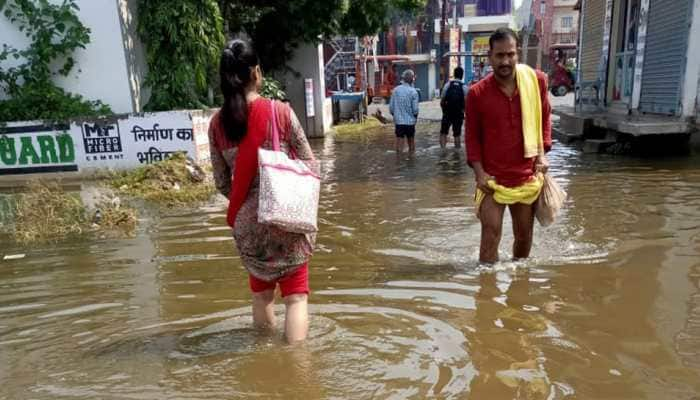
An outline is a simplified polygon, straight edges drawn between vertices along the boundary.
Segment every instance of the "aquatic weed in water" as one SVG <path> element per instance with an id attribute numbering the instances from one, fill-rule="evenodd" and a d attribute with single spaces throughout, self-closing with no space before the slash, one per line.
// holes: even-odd
<path id="1" fill-rule="evenodd" d="M 43 182 L 38 180 L 29 182 L 26 192 L 16 194 L 12 209 L 14 217 L 10 223 L 12 227 L 12 234 L 17 242 L 25 244 L 36 243 L 56 242 L 69 237 L 93 231 L 117 230 L 127 234 L 132 233 L 136 226 L 136 211 L 129 207 L 121 206 L 120 202 L 113 199 L 101 199 L 97 204 L 95 210 L 90 209 L 84 205 L 77 193 L 67 193 L 58 182 Z M 97 215 L 101 216 L 96 220 Z"/>

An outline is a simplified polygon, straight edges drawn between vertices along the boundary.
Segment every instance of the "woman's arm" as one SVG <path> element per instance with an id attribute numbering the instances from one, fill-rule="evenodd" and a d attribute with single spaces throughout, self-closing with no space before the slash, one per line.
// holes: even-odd
<path id="1" fill-rule="evenodd" d="M 210 155 L 213 176 L 216 188 L 220 193 L 226 197 L 230 194 L 233 172 L 224 158 L 222 150 L 220 150 L 216 140 L 217 135 L 216 133 L 219 128 L 218 118 L 219 114 L 217 113 L 211 119 L 208 132 L 209 139 Z"/>

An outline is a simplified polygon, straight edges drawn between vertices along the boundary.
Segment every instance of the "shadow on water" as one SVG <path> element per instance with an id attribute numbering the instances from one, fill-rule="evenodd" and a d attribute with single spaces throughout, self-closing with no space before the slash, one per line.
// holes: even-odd
<path id="1" fill-rule="evenodd" d="M 217 198 L 203 207 L 161 213 L 142 223 L 135 238 L 75 241 L 41 248 L 23 248 L 3 238 L 0 255 L 24 253 L 26 258 L 0 262 L 0 399 L 35 398 L 221 399 L 226 398 L 381 399 L 568 399 L 694 399 L 700 396 L 700 166 L 698 156 L 651 160 L 586 154 L 558 145 L 550 157 L 553 175 L 570 196 L 558 222 L 546 229 L 537 228 L 532 259 L 518 262 L 504 261 L 490 268 L 477 266 L 480 227 L 472 205 L 474 182 L 462 149 L 439 149 L 436 124 L 420 126 L 415 156 L 396 155 L 390 128 L 361 135 L 333 137 L 312 144 L 324 169 L 318 247 L 311 265 L 311 338 L 304 345 L 286 346 L 279 331 L 263 332 L 252 329 L 247 281 L 225 222 L 226 199 Z M 506 217 L 501 254 L 506 261 L 512 241 L 511 225 Z"/>

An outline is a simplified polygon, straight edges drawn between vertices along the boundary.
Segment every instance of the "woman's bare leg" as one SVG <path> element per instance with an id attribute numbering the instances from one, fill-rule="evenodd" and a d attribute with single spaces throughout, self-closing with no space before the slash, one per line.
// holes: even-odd
<path id="1" fill-rule="evenodd" d="M 261 328 L 273 328 L 275 325 L 274 302 L 274 288 L 260 292 L 254 292 L 253 295 L 252 305 L 253 311 L 253 321 L 255 326 Z"/>
<path id="2" fill-rule="evenodd" d="M 309 323 L 308 316 L 308 295 L 304 293 L 300 294 L 293 294 L 283 298 L 286 306 L 285 327 L 285 336 L 289 344 L 292 343 L 305 340 L 308 333 L 308 327 Z"/>

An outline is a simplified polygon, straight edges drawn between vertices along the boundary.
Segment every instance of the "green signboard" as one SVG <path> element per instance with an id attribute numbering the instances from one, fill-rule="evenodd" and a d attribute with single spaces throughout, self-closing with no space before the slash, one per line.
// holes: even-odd
<path id="1" fill-rule="evenodd" d="M 25 126 L 0 128 L 0 175 L 35 173 L 62 172 L 77 171 L 75 142 L 69 133 L 69 126 L 55 126 L 35 125 L 33 126 Z"/>

